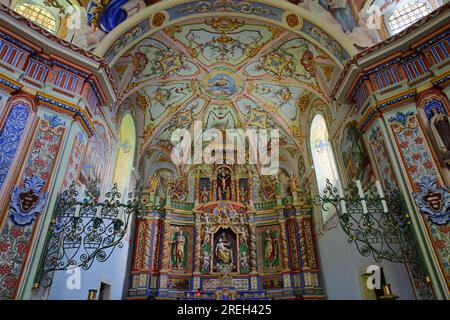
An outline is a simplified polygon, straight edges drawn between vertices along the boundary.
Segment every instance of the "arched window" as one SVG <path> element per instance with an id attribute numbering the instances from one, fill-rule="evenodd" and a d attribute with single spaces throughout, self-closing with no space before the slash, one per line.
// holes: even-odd
<path id="1" fill-rule="evenodd" d="M 411 1 L 399 6 L 393 10 L 390 15 L 387 15 L 387 20 L 391 35 L 397 34 L 398 33 L 414 23 L 427 15 L 432 11 L 432 7 L 428 2 L 422 1 Z"/>
<path id="2" fill-rule="evenodd" d="M 56 34 L 57 28 L 57 20 L 55 16 L 51 12 L 41 5 L 30 2 L 25 2 L 20 2 L 15 8 L 15 11 L 38 25 Z"/>
<path id="3" fill-rule="evenodd" d="M 114 169 L 113 178 L 113 183 L 117 183 L 119 191 L 123 193 L 126 192 L 129 186 L 130 179 L 133 166 L 136 142 L 136 137 L 135 126 L 134 121 L 131 114 L 127 113 L 123 118 L 120 128 L 119 135 L 119 142 L 117 147 L 116 156 L 116 161 Z"/>
<path id="4" fill-rule="evenodd" d="M 324 117 L 318 113 L 313 119 L 311 126 L 310 139 L 310 144 L 318 188 L 320 195 L 322 195 L 326 185 L 326 181 L 328 178 L 335 187 L 339 178 L 334 155 L 331 144 L 329 141 L 329 135 Z M 323 221 L 324 222 L 329 218 L 332 213 L 330 208 L 330 211 L 322 211 Z"/>

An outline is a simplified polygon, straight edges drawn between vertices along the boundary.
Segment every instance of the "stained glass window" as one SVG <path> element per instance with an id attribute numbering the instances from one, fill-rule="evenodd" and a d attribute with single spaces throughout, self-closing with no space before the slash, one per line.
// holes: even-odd
<path id="1" fill-rule="evenodd" d="M 34 3 L 28 2 L 21 2 L 16 6 L 15 11 L 33 22 L 46 29 L 56 34 L 57 21 L 55 16 L 43 6 Z"/>
<path id="2" fill-rule="evenodd" d="M 398 33 L 406 28 L 415 22 L 429 14 L 432 11 L 431 6 L 424 2 L 416 1 L 411 1 L 393 10 L 391 15 L 389 17 L 388 22 L 392 35 Z"/>
<path id="3" fill-rule="evenodd" d="M 311 126 L 310 143 L 312 155 L 319 193 L 322 197 L 325 188 L 327 178 L 335 187 L 339 178 L 335 159 L 329 137 L 327 126 L 325 120 L 322 115 L 318 114 L 313 119 Z M 329 211 L 322 210 L 322 215 L 324 223 L 330 216 L 333 212 L 330 207 Z"/>

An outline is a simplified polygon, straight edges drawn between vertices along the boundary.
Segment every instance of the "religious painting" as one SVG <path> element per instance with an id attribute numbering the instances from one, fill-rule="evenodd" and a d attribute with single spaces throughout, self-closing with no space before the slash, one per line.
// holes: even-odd
<path id="1" fill-rule="evenodd" d="M 243 86 L 242 80 L 237 77 L 231 69 L 225 69 L 221 68 L 208 73 L 201 83 L 201 88 L 204 92 L 206 94 L 213 98 L 220 99 L 228 99 L 236 94 L 242 90 Z"/>
<path id="2" fill-rule="evenodd" d="M 240 203 L 246 204 L 248 201 L 248 179 L 244 178 L 243 179 L 239 179 L 238 186 L 239 190 L 238 191 L 238 198 Z"/>
<path id="3" fill-rule="evenodd" d="M 261 283 L 262 289 L 279 289 L 283 288 L 283 280 L 281 277 L 277 277 L 275 278 L 263 278 L 261 279 Z"/>
<path id="4" fill-rule="evenodd" d="M 351 123 L 344 128 L 341 147 L 342 153 L 342 159 L 346 170 L 347 176 L 352 183 L 356 180 L 360 180 L 363 185 L 365 185 L 371 182 L 375 179 L 369 156 L 365 148 L 362 136 L 359 130 Z"/>
<path id="5" fill-rule="evenodd" d="M 88 2 L 87 11 L 87 18 L 88 24 L 92 31 L 99 29 L 104 32 L 108 33 L 127 18 L 127 12 L 121 8 L 129 1 L 125 0 L 120 0 L 100 1 L 92 0 Z"/>
<path id="6" fill-rule="evenodd" d="M 169 289 L 182 290 L 189 290 L 190 286 L 190 283 L 189 278 L 175 278 L 169 277 L 168 280 L 168 287 Z"/>
<path id="7" fill-rule="evenodd" d="M 351 33 L 358 25 L 352 9 L 352 0 L 319 0 L 319 4 L 327 11 L 330 12 L 334 19 L 341 25 L 342 29 L 345 33 Z"/>
<path id="8" fill-rule="evenodd" d="M 272 178 L 268 176 L 262 176 L 260 180 L 260 191 L 259 189 L 262 198 L 267 201 L 267 200 L 271 200 L 275 198 L 276 191 L 275 188 L 275 184 Z"/>
<path id="9" fill-rule="evenodd" d="M 236 272 L 237 270 L 237 243 L 236 234 L 230 229 L 219 228 L 214 235 L 213 246 L 213 268 L 215 272 L 223 272 L 221 273 Z"/>
<path id="10" fill-rule="evenodd" d="M 89 140 L 86 154 L 80 171 L 79 182 L 88 188 L 95 184 L 96 184 L 98 189 L 104 189 L 106 186 L 109 163 L 112 155 L 112 148 L 108 134 L 104 126 L 99 123 L 94 123 L 96 134 Z"/>
<path id="11" fill-rule="evenodd" d="M 447 101 L 446 97 L 436 92 L 433 91 L 420 98 L 419 102 L 418 102 L 423 109 L 428 125 L 428 134 L 431 135 L 434 148 L 440 157 L 449 165 L 450 163 L 450 118 L 445 106 Z"/>
<path id="12" fill-rule="evenodd" d="M 199 194 L 200 202 L 205 203 L 209 202 L 210 200 L 210 189 L 211 185 L 210 180 L 209 178 L 200 178 L 199 181 Z"/>
<path id="13" fill-rule="evenodd" d="M 177 272 L 189 272 L 191 268 L 191 264 L 192 257 L 191 253 L 193 252 L 192 237 L 192 228 L 188 226 L 171 226 L 170 249 L 170 267 L 172 271 Z"/>
<path id="14" fill-rule="evenodd" d="M 281 269 L 280 243 L 281 245 L 280 234 L 280 229 L 279 225 L 272 225 L 274 226 L 262 227 L 257 228 L 257 238 L 259 242 L 259 249 L 258 253 L 259 259 L 258 258 L 260 270 L 263 272 L 273 272 Z"/>

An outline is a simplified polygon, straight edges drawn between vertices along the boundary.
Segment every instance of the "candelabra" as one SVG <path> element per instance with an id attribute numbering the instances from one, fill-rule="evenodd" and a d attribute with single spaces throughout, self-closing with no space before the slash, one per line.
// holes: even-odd
<path id="1" fill-rule="evenodd" d="M 379 181 L 368 185 L 363 189 L 360 180 L 348 184 L 347 188 L 343 189 L 342 185 L 338 180 L 336 189 L 327 178 L 325 190 L 321 194 L 310 199 L 313 204 L 320 205 L 323 211 L 337 214 L 341 228 L 348 236 L 348 242 L 355 244 L 358 251 L 364 257 L 372 256 L 377 263 L 383 260 L 402 263 L 416 263 L 420 261 L 411 231 L 410 220 L 401 194 L 394 188 L 383 190 Z"/>
<path id="2" fill-rule="evenodd" d="M 111 190 L 101 197 L 96 185 L 91 186 L 84 194 L 84 198 L 80 199 L 81 194 L 76 190 L 75 183 L 72 183 L 67 190 L 63 191 L 58 198 L 47 238 L 45 253 L 41 261 L 40 270 L 35 283 L 47 288 L 51 285 L 54 271 L 80 268 L 87 270 L 93 265 L 94 261 L 103 262 L 109 259 L 115 249 L 123 247 L 123 238 L 127 232 L 129 223 L 133 213 L 140 217 L 146 213 L 141 198 L 141 186 L 139 182 L 136 188 L 129 193 L 125 203 L 121 203 L 122 195 L 115 184 Z"/>

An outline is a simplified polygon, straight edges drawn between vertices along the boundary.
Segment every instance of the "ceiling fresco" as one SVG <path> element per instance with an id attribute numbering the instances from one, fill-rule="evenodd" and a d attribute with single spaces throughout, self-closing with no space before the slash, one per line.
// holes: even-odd
<path id="1" fill-rule="evenodd" d="M 204 128 L 278 128 L 280 133 L 280 147 L 298 151 L 303 145 L 301 122 L 310 103 L 316 99 L 330 104 L 329 93 L 340 71 L 334 59 L 323 50 L 309 41 L 273 25 L 252 20 L 226 17 L 199 18 L 165 28 L 142 40 L 122 55 L 113 66 L 114 75 L 120 84 L 124 100 L 136 107 L 138 127 L 143 133 L 139 153 L 143 153 L 150 148 L 170 152 L 172 147 L 170 140 L 172 132 L 178 128 L 189 128 L 195 120 L 202 121 Z"/>

